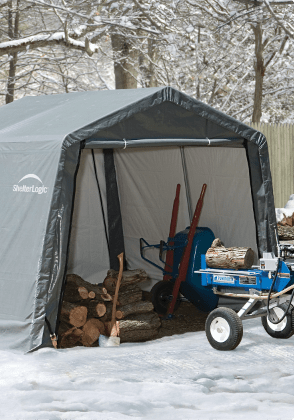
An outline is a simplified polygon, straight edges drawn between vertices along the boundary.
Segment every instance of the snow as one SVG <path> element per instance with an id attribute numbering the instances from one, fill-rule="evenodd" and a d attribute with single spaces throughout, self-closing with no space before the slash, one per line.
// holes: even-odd
<path id="1" fill-rule="evenodd" d="M 4 351 L 0 352 L 1 367 L 0 386 L 1 419 L 34 420 L 53 420 L 61 419 L 112 420 L 137 419 L 168 420 L 172 419 L 215 420 L 223 419 L 254 420 L 291 420 L 294 416 L 294 366 L 293 362 L 294 336 L 287 340 L 275 340 L 265 333 L 258 318 L 244 323 L 244 334 L 242 342 L 237 349 L 231 352 L 219 352 L 210 347 L 204 332 L 189 333 L 138 344 L 123 344 L 119 347 L 109 348 L 81 348 L 60 350 L 44 349 L 25 355 Z"/>

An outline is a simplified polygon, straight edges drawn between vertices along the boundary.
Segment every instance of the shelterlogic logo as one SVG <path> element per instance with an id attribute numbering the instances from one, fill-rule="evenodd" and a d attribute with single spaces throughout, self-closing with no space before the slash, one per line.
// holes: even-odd
<path id="1" fill-rule="evenodd" d="M 16 192 L 33 193 L 42 194 L 46 194 L 48 191 L 48 187 L 45 187 L 42 181 L 37 175 L 33 174 L 28 174 L 21 178 L 18 184 L 13 185 L 13 191 Z M 32 179 L 31 178 L 36 180 L 42 184 L 42 185 L 37 186 L 33 185 L 28 186 L 23 183 L 19 184 L 25 180 L 30 179 Z"/>

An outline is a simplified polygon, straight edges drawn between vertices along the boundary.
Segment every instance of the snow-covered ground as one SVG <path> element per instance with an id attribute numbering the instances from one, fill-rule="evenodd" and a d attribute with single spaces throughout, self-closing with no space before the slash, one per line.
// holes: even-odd
<path id="1" fill-rule="evenodd" d="M 294 336 L 287 340 L 276 340 L 267 335 L 261 326 L 260 319 L 244 322 L 244 334 L 242 342 L 237 349 L 231 352 L 219 352 L 210 347 L 204 332 L 189 333 L 138 344 L 126 344 L 113 348 L 80 348 L 62 350 L 44 349 L 25 355 L 0 351 L 0 414 L 1 419 L 33 420 L 46 419 L 85 419 L 89 420 L 136 419 L 168 420 L 173 419 L 214 420 L 218 419 L 257 420 L 290 420 L 294 418 Z"/>

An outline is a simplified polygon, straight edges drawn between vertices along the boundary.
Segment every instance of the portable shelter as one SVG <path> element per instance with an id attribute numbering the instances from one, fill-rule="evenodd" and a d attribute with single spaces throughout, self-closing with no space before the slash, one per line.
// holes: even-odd
<path id="1" fill-rule="evenodd" d="M 189 225 L 189 218 L 195 206 L 203 183 L 207 183 L 208 187 L 200 224 L 208 227 L 229 246 L 251 246 L 259 257 L 263 251 L 271 252 L 276 250 L 274 202 L 267 143 L 263 134 L 224 114 L 170 87 L 146 89 L 86 92 L 46 96 L 27 97 L 0 108 L 1 261 L 0 268 L 0 349 L 12 348 L 27 352 L 50 342 L 45 316 L 54 330 L 56 326 L 61 293 L 66 271 L 76 273 L 93 282 L 101 282 L 108 267 L 116 268 L 116 256 L 125 249 L 128 268 L 144 267 L 153 279 L 161 277 L 144 265 L 139 255 L 139 238 L 144 237 L 151 243 L 167 238 L 172 204 L 177 183 L 182 184 L 178 231 Z"/>

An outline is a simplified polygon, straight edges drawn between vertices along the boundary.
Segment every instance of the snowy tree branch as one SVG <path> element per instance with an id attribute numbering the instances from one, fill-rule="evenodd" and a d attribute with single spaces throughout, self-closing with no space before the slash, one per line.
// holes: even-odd
<path id="1" fill-rule="evenodd" d="M 39 35 L 31 36 L 26 38 L 14 40 L 6 42 L 0 43 L 0 56 L 7 54 L 12 54 L 16 52 L 26 51 L 30 49 L 35 49 L 41 47 L 52 45 L 63 45 L 77 50 L 86 51 L 90 55 L 91 55 L 98 50 L 97 46 L 90 43 L 88 39 L 86 38 L 85 42 L 78 41 L 66 36 L 64 32 L 58 32 L 51 35 Z"/>
<path id="2" fill-rule="evenodd" d="M 272 16 L 276 21 L 283 29 L 286 33 L 286 34 L 292 38 L 294 38 L 294 34 L 287 29 L 283 23 L 274 12 L 269 3 L 268 0 L 264 0 L 266 7 L 269 11 Z M 292 30 L 294 30 L 294 28 L 291 27 Z"/>

